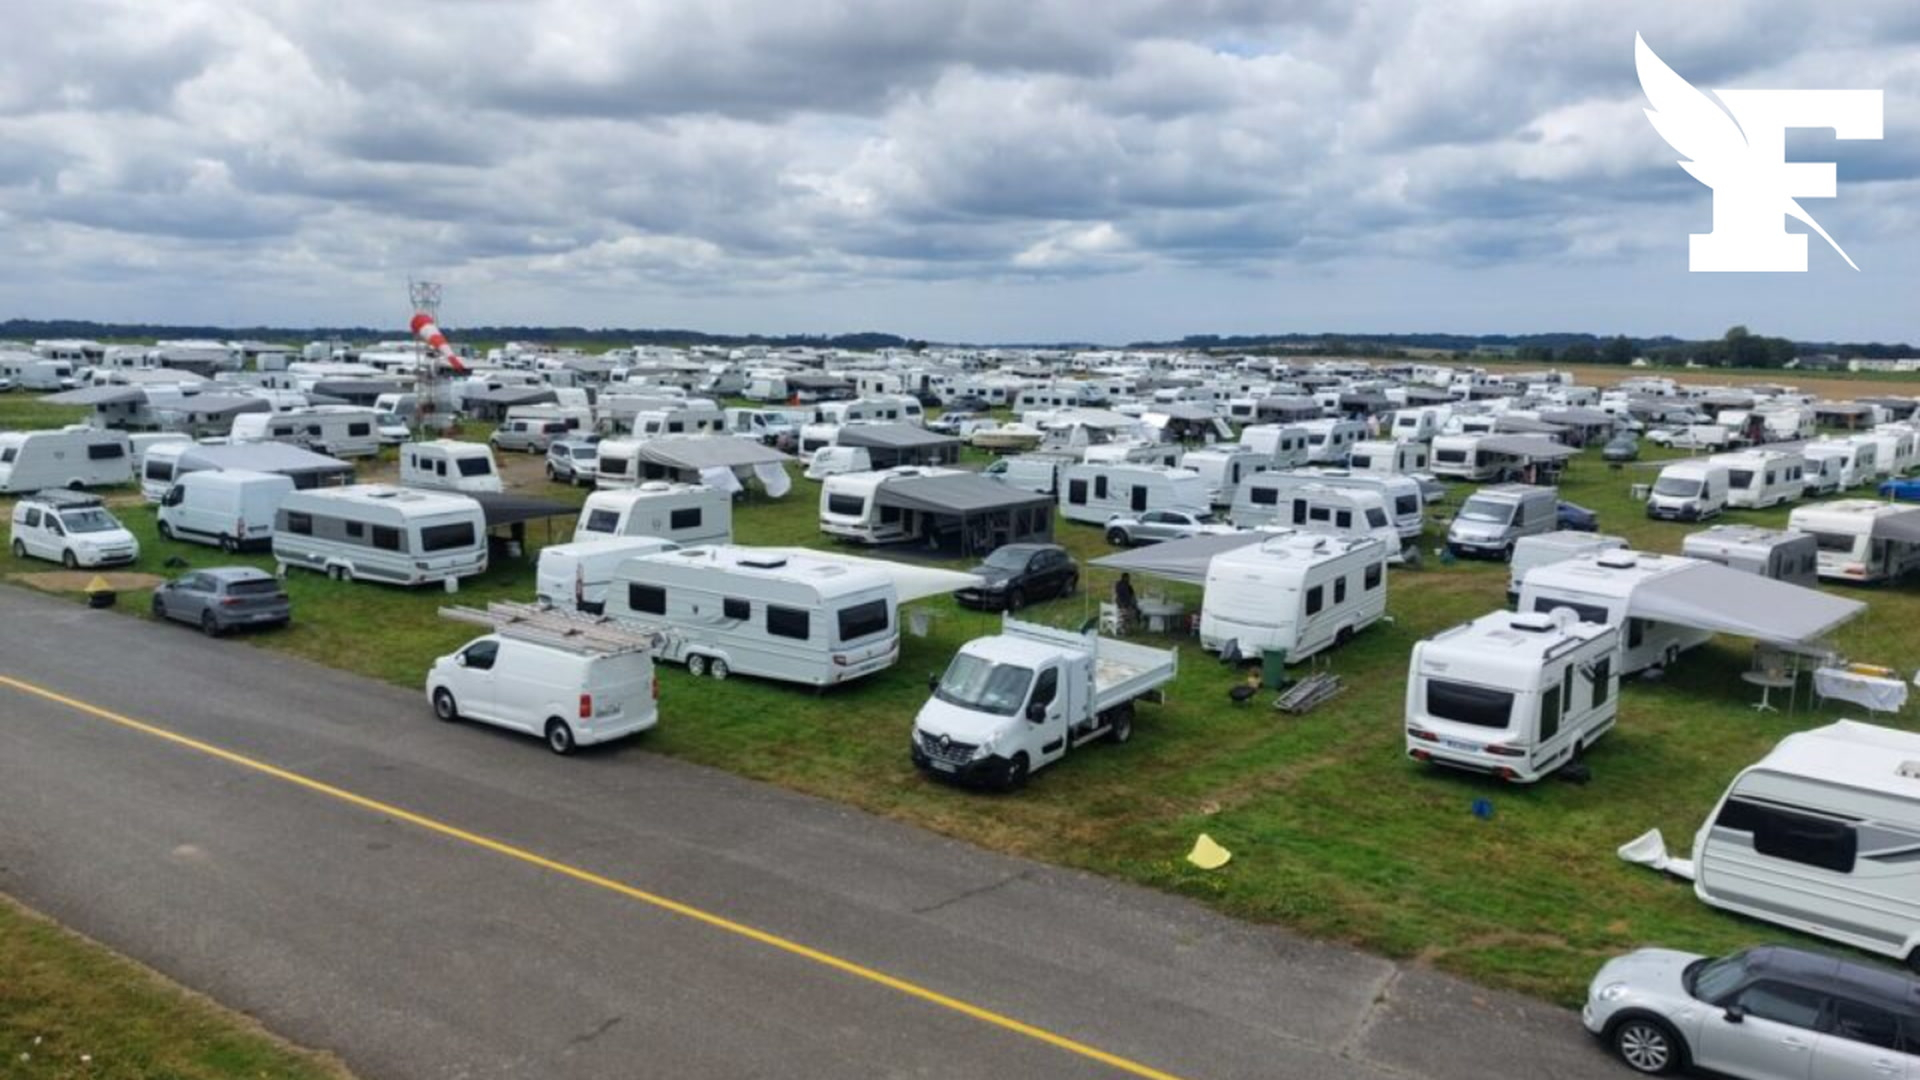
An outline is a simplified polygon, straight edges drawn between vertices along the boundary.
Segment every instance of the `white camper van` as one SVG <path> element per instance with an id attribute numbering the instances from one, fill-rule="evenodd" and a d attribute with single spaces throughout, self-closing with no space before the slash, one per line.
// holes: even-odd
<path id="1" fill-rule="evenodd" d="M 1496 611 L 1415 644 L 1411 657 L 1405 701 L 1406 751 L 1413 760 L 1488 774 L 1510 782 L 1532 784 L 1576 759 L 1615 724 L 1618 709 L 1617 630 L 1611 626 L 1580 621 L 1573 613 L 1561 608 L 1551 614 Z"/>
<path id="2" fill-rule="evenodd" d="M 731 542 L 732 499 L 726 492 L 703 485 L 650 481 L 630 490 L 598 491 L 589 495 L 582 507 L 572 540 L 577 541 L 623 536 L 648 536 L 671 541 L 682 546 Z"/>
<path id="3" fill-rule="evenodd" d="M 69 569 L 126 564 L 139 559 L 139 541 L 105 507 L 100 496 L 56 489 L 26 495 L 13 504 L 9 548 L 15 559 L 32 557 L 60 562 Z"/>
<path id="4" fill-rule="evenodd" d="M 1911 857 L 1920 847 L 1920 735 L 1852 721 L 1840 722 L 1786 736 L 1761 760 L 1738 774 L 1693 839 L 1695 895 L 1708 904 L 1920 965 L 1920 864 Z"/>
<path id="5" fill-rule="evenodd" d="M 1235 444 L 1219 444 L 1214 446 L 1186 451 L 1179 459 L 1179 467 L 1197 473 L 1205 483 L 1209 496 L 1209 505 L 1223 507 L 1231 505 L 1237 491 L 1244 480 L 1271 467 L 1271 458 L 1249 447 Z"/>
<path id="6" fill-rule="evenodd" d="M 1741 524 L 1722 524 L 1690 534 L 1683 541 L 1682 555 L 1727 566 L 1731 568 L 1806 587 L 1815 587 L 1818 576 L 1818 543 L 1812 535 L 1796 531 L 1771 529 Z"/>
<path id="7" fill-rule="evenodd" d="M 1725 466 L 1729 470 L 1725 505 L 1737 508 L 1765 508 L 1799 500 L 1805 491 L 1805 462 L 1799 453 L 1773 450 L 1750 450 L 1711 456 L 1710 464 Z"/>
<path id="8" fill-rule="evenodd" d="M 1367 438 L 1368 430 L 1363 421 L 1323 418 L 1304 421 L 1299 425 L 1306 430 L 1309 444 L 1309 462 L 1313 464 L 1344 465 L 1353 445 Z"/>
<path id="9" fill-rule="evenodd" d="M 1730 479 L 1730 468 L 1714 459 L 1676 461 L 1663 467 L 1651 489 L 1646 506 L 1647 517 L 1660 520 L 1699 521 L 1718 516 L 1726 506 Z"/>
<path id="10" fill-rule="evenodd" d="M 1307 430 L 1297 424 L 1256 424 L 1242 428 L 1240 435 L 1240 444 L 1270 457 L 1272 469 L 1286 469 L 1307 464 L 1312 450 Z"/>
<path id="11" fill-rule="evenodd" d="M 1507 597 L 1509 604 L 1517 602 L 1526 574 L 1534 568 L 1585 556 L 1596 555 L 1606 551 L 1627 548 L 1625 538 L 1605 534 L 1567 530 L 1554 531 L 1522 537 L 1514 542 Z"/>
<path id="12" fill-rule="evenodd" d="M 1844 436 L 1842 440 L 1854 445 L 1864 481 L 1870 483 L 1896 474 L 1896 465 L 1890 453 L 1895 449 L 1892 438 L 1884 439 L 1876 433 L 1862 432 Z"/>
<path id="13" fill-rule="evenodd" d="M 237 470 L 202 470 L 183 474 L 160 501 L 157 530 L 162 537 L 216 545 L 229 552 L 270 549 L 276 511 L 285 498 L 295 490 L 294 480 L 284 475 Z"/>
<path id="14" fill-rule="evenodd" d="M 485 443 L 442 439 L 423 442 L 403 444 L 399 449 L 400 479 L 403 486 L 464 492 L 498 493 L 504 490 L 491 448 Z"/>
<path id="15" fill-rule="evenodd" d="M 0 432 L 0 495 L 59 488 L 81 489 L 87 487 L 118 486 L 133 479 L 129 438 L 124 432 L 98 429 L 82 424 L 54 430 Z"/>
<path id="16" fill-rule="evenodd" d="M 1072 464 L 1062 470 L 1060 499 L 1061 513 L 1069 520 L 1102 525 L 1115 515 L 1174 508 L 1204 508 L 1210 503 L 1206 482 L 1194 471 L 1155 465 L 1127 464 Z"/>
<path id="17" fill-rule="evenodd" d="M 604 614 L 606 594 L 619 564 L 630 558 L 678 549 L 679 545 L 667 540 L 646 536 L 618 536 L 551 545 L 541 549 L 537 566 L 536 600 L 540 605 L 564 611 L 594 615 Z"/>
<path id="18" fill-rule="evenodd" d="M 1499 457 L 1481 448 L 1482 436 L 1458 434 L 1434 436 L 1432 442 L 1431 471 L 1438 476 L 1475 481 L 1484 481 L 1492 478 L 1498 474 L 1500 467 Z"/>
<path id="19" fill-rule="evenodd" d="M 488 560 L 486 523 L 480 505 L 469 496 L 448 492 L 431 492 L 385 485 L 353 485 L 296 491 L 283 499 L 274 519 L 273 554 L 283 575 L 289 567 L 298 566 L 324 573 L 337 580 L 367 580 L 412 586 L 438 582 L 453 587 L 459 578 L 484 573 Z"/>
<path id="20" fill-rule="evenodd" d="M 1857 585 L 1898 578 L 1920 566 L 1920 545 L 1874 535 L 1876 520 L 1911 512 L 1914 507 L 1866 499 L 1844 499 L 1794 508 L 1789 517 L 1789 529 L 1811 534 L 1818 545 L 1818 577 Z"/>
<path id="21" fill-rule="evenodd" d="M 892 578 L 884 572 L 802 553 L 715 544 L 632 558 L 620 563 L 607 596 L 608 616 L 666 628 L 658 657 L 687 665 L 689 673 L 723 679 L 735 673 L 822 687 L 850 681 L 892 666 L 898 654 L 897 592 Z"/>
<path id="22" fill-rule="evenodd" d="M 1428 406 L 1399 409 L 1394 412 L 1389 430 L 1392 440 L 1399 442 L 1428 443 L 1440 434 L 1450 411 L 1440 407 Z"/>
<path id="23" fill-rule="evenodd" d="M 1562 607 L 1571 609 L 1582 621 L 1620 628 L 1618 673 L 1628 675 L 1653 666 L 1670 666 L 1681 653 L 1711 639 L 1711 631 L 1633 617 L 1627 614 L 1634 591 L 1648 583 L 1697 563 L 1691 558 L 1619 549 L 1559 562 L 1530 570 L 1522 584 L 1519 607 L 1522 612 L 1550 613 Z"/>
<path id="24" fill-rule="evenodd" d="M 1511 559 L 1517 543 L 1522 537 L 1555 531 L 1558 527 L 1558 497 L 1555 488 L 1518 484 L 1499 484 L 1481 488 L 1465 501 L 1448 528 L 1446 545 L 1454 555 L 1478 555 Z"/>
<path id="25" fill-rule="evenodd" d="M 1214 652 L 1230 649 L 1248 657 L 1278 651 L 1292 663 L 1342 643 L 1383 616 L 1386 605 L 1386 565 L 1391 549 L 1375 537 L 1289 531 L 1214 556 L 1208 565 L 1200 626 L 1201 647 Z"/>

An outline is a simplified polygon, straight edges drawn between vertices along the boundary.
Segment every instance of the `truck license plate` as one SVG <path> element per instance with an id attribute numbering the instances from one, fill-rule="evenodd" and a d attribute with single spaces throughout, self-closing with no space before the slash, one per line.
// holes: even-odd
<path id="1" fill-rule="evenodd" d="M 955 766 L 950 763 L 936 759 L 931 759 L 930 762 L 933 768 L 939 771 L 950 773 L 955 772 Z"/>

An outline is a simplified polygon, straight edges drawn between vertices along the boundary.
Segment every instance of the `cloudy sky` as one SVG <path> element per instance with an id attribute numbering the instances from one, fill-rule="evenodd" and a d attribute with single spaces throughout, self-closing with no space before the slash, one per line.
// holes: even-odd
<path id="1" fill-rule="evenodd" d="M 1908 0 L 1650 2 L 1521 0 L 556 0 L 326 0 L 66 0 L 13 4 L 0 76 L 0 316 L 404 327 L 409 274 L 447 283 L 446 324 L 521 323 L 789 332 L 877 329 L 944 340 L 1133 340 L 1198 332 L 1363 331 L 1717 333 L 1734 322 L 1807 339 L 1920 339 L 1920 5 Z M 1856 273 L 1815 237 L 1808 274 L 1688 274 L 1686 234 L 1710 229 L 1710 198 L 1648 124 L 1632 58 L 1636 30 L 1681 75 L 1702 87 L 1884 89 L 1887 137 L 1873 144 L 1802 131 L 1789 142 L 1795 158 L 1839 162 L 1839 198 L 1803 202 L 1862 268 Z"/>

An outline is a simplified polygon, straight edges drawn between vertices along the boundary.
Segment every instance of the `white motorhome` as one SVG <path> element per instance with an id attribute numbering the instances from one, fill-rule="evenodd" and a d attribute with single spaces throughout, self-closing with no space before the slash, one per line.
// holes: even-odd
<path id="1" fill-rule="evenodd" d="M 1515 783 L 1534 783 L 1574 761 L 1616 723 L 1618 704 L 1618 631 L 1613 626 L 1583 622 L 1564 608 L 1550 614 L 1493 612 L 1417 643 L 1411 655 L 1405 701 L 1406 752 L 1416 761 L 1482 773 Z"/>
<path id="2" fill-rule="evenodd" d="M 1549 613 L 1559 608 L 1569 608 L 1584 622 L 1604 624 L 1620 629 L 1618 673 L 1625 676 L 1653 666 L 1670 666 L 1683 652 L 1711 639 L 1711 631 L 1628 616 L 1633 591 L 1664 576 L 1698 564 L 1693 558 L 1617 549 L 1531 569 L 1522 583 L 1518 608 L 1524 612 Z"/>
<path id="3" fill-rule="evenodd" d="M 892 666 L 898 655 L 897 589 L 886 572 L 801 553 L 712 544 L 628 559 L 618 566 L 606 599 L 609 617 L 665 627 L 659 658 L 687 665 L 689 673 L 723 679 L 734 673 L 822 687 L 851 681 Z"/>
<path id="4" fill-rule="evenodd" d="M 1741 524 L 1722 524 L 1690 534 L 1683 541 L 1683 555 L 1766 577 L 1808 587 L 1817 585 L 1819 544 L 1813 536 L 1797 531 L 1771 529 Z"/>
<path id="5" fill-rule="evenodd" d="M 1857 487 L 1870 483 L 1875 476 L 1874 460 L 1877 456 L 1878 446 L 1872 443 L 1863 444 L 1846 439 L 1817 439 L 1802 445 L 1801 452 L 1810 467 L 1815 463 L 1821 463 L 1826 476 L 1837 462 L 1838 476 L 1837 490 Z"/>
<path id="6" fill-rule="evenodd" d="M 1646 506 L 1647 516 L 1655 520 L 1698 521 L 1718 516 L 1727 504 L 1731 470 L 1715 458 L 1703 460 L 1681 460 L 1663 466 L 1651 489 Z"/>
<path id="7" fill-rule="evenodd" d="M 672 542 L 649 536 L 616 536 L 545 546 L 539 553 L 536 580 L 536 603 L 563 611 L 595 615 L 604 614 L 606 594 L 619 564 L 630 558 L 674 550 L 680 546 Z"/>
<path id="8" fill-rule="evenodd" d="M 1244 657 L 1280 652 L 1290 664 L 1342 643 L 1383 616 L 1386 608 L 1386 562 L 1393 549 L 1371 535 L 1341 536 L 1320 532 L 1286 531 L 1217 555 L 1208 563 L 1200 626 L 1201 646 L 1210 651 L 1230 650 Z"/>
<path id="9" fill-rule="evenodd" d="M 1567 530 L 1556 530 L 1519 538 L 1513 543 L 1507 599 L 1510 604 L 1517 602 L 1526 574 L 1534 568 L 1584 556 L 1596 555 L 1609 550 L 1623 549 L 1628 546 L 1625 538 L 1605 534 Z"/>
<path id="10" fill-rule="evenodd" d="M 1298 424 L 1256 424 L 1242 428 L 1239 443 L 1269 456 L 1272 469 L 1286 469 L 1308 464 L 1312 449 L 1307 430 Z"/>
<path id="11" fill-rule="evenodd" d="M 1081 464 L 1069 465 L 1061 471 L 1060 512 L 1069 520 L 1102 525 L 1114 515 L 1143 513 L 1151 510 L 1207 507 L 1210 502 L 1206 481 L 1194 471 L 1155 465 L 1131 464 Z"/>
<path id="12" fill-rule="evenodd" d="M 1431 449 L 1425 442 L 1406 441 L 1365 440 L 1354 444 L 1350 452 L 1347 467 L 1357 473 L 1368 473 L 1386 475 L 1410 475 L 1430 471 Z"/>
<path id="13" fill-rule="evenodd" d="M 85 425 L 73 425 L 59 429 L 18 432 L 0 432 L 0 494 L 25 493 L 44 489 L 118 486 L 133 479 L 129 438 L 124 432 L 98 429 Z"/>
<path id="14" fill-rule="evenodd" d="M 1725 466 L 1729 470 L 1725 505 L 1737 508 L 1765 508 L 1799 500 L 1805 492 L 1805 462 L 1799 453 L 1773 450 L 1749 450 L 1715 455 L 1708 460 L 1713 464 Z"/>
<path id="15" fill-rule="evenodd" d="M 216 545 L 229 552 L 270 549 L 278 505 L 295 490 L 294 480 L 284 475 L 237 470 L 199 470 L 182 475 L 160 500 L 157 529 L 161 537 Z"/>
<path id="16" fill-rule="evenodd" d="M 1219 444 L 1209 447 L 1187 451 L 1179 457 L 1178 467 L 1200 474 L 1209 492 L 1209 505 L 1222 507 L 1231 505 L 1244 480 L 1271 467 L 1271 457 L 1247 446 L 1235 444 Z"/>
<path id="17" fill-rule="evenodd" d="M 1299 426 L 1306 430 L 1309 446 L 1309 462 L 1315 464 L 1344 465 L 1353 445 L 1367 438 L 1368 428 L 1362 421 L 1327 418 L 1302 421 Z"/>
<path id="18" fill-rule="evenodd" d="M 399 448 L 400 479 L 402 486 L 465 492 L 497 493 L 505 490 L 490 447 L 484 443 L 442 439 L 404 444 Z"/>
<path id="19" fill-rule="evenodd" d="M 751 439 L 767 445 L 773 445 L 797 439 L 797 428 L 785 413 L 774 410 L 738 408 L 728 408 L 724 410 L 725 431 L 733 436 Z"/>
<path id="20" fill-rule="evenodd" d="M 650 481 L 628 490 L 594 492 L 587 497 L 577 520 L 573 541 L 624 536 L 650 536 L 684 545 L 731 542 L 732 499 L 727 492 L 703 485 Z"/>
<path id="21" fill-rule="evenodd" d="M 296 491 L 282 500 L 274 519 L 273 553 L 282 575 L 293 565 L 321 572 L 337 580 L 367 580 L 412 586 L 438 582 L 453 590 L 459 578 L 484 573 L 489 558 L 485 517 L 479 504 L 467 495 L 368 484 Z"/>
<path id="22" fill-rule="evenodd" d="M 1500 471 L 1500 457 L 1482 449 L 1482 435 L 1442 434 L 1434 437 L 1431 444 L 1431 470 L 1435 475 L 1473 481 L 1483 481 L 1495 477 Z"/>
<path id="23" fill-rule="evenodd" d="M 881 505 L 878 496 L 886 485 L 901 480 L 959 474 L 962 470 L 936 467 L 901 466 L 888 469 L 828 476 L 822 486 L 819 507 L 820 530 L 827 535 L 868 544 L 887 544 L 912 539 L 917 533 L 910 513 L 898 507 Z"/>
<path id="24" fill-rule="evenodd" d="M 1789 529 L 1813 535 L 1818 548 L 1818 577 L 1857 585 L 1900 578 L 1920 565 L 1920 545 L 1874 535 L 1877 520 L 1911 512 L 1914 507 L 1866 499 L 1843 499 L 1795 508 L 1789 516 Z"/>

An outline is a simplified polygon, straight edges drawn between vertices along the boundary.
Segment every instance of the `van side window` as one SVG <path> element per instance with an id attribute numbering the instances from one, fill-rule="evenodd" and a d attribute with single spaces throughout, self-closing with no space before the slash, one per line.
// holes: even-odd
<path id="1" fill-rule="evenodd" d="M 1096 476 L 1094 480 L 1094 498 L 1105 499 L 1108 494 L 1108 477 L 1103 476 Z"/>
<path id="2" fill-rule="evenodd" d="M 1310 616 L 1318 613 L 1324 607 L 1324 587 L 1316 585 L 1308 590 L 1306 594 L 1305 607 L 1306 614 Z"/>
<path id="3" fill-rule="evenodd" d="M 29 508 L 25 510 L 24 519 L 24 524 L 28 527 L 38 528 L 41 523 L 41 511 L 36 508 Z"/>
<path id="4" fill-rule="evenodd" d="M 723 614 L 725 618 L 744 621 L 751 618 L 751 606 L 749 600 L 734 598 L 723 598 Z"/>
<path id="5" fill-rule="evenodd" d="M 810 615 L 806 610 L 767 605 L 766 610 L 766 627 L 769 635 L 798 640 L 807 640 L 810 635 Z"/>
<path id="6" fill-rule="evenodd" d="M 1752 834 L 1754 848 L 1759 854 L 1841 873 L 1852 873 L 1859 845 L 1856 827 L 1847 822 L 1800 813 L 1733 797 L 1728 800 L 1715 821 L 1716 827 Z"/>
<path id="7" fill-rule="evenodd" d="M 664 587 L 631 583 L 628 587 L 628 606 L 633 611 L 651 614 L 664 614 L 666 610 L 666 597 Z"/>
<path id="8" fill-rule="evenodd" d="M 1562 692 L 1566 682 L 1545 687 L 1541 695 L 1539 739 L 1544 742 L 1558 735 L 1562 713 Z"/>
<path id="9" fill-rule="evenodd" d="M 490 670 L 496 661 L 499 648 L 498 641 L 480 641 L 465 650 L 466 666 L 471 669 Z"/>
<path id="10" fill-rule="evenodd" d="M 300 535 L 312 535 L 313 529 L 313 520 L 310 514 L 302 512 L 288 512 L 286 529 L 289 533 Z"/>

